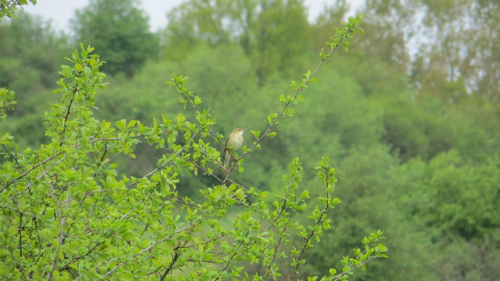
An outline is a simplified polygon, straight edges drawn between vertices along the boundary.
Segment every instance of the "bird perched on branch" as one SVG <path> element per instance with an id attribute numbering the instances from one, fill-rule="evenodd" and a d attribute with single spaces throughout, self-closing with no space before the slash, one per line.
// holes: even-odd
<path id="1" fill-rule="evenodd" d="M 239 128 L 235 128 L 230 134 L 227 139 L 225 146 L 224 154 L 225 154 L 224 164 L 224 168 L 227 169 L 229 163 L 231 158 L 231 153 L 236 150 L 240 148 L 242 144 L 244 139 L 243 137 L 244 129 Z"/>

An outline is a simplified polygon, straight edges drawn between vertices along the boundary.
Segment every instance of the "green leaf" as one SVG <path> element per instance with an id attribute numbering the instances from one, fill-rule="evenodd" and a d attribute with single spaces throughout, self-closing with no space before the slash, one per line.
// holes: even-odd
<path id="1" fill-rule="evenodd" d="M 127 129 L 132 127 L 135 126 L 135 125 L 137 121 L 135 120 L 131 120 L 127 126 Z"/>
<path id="2" fill-rule="evenodd" d="M 122 131 L 126 130 L 125 129 L 126 123 L 126 119 L 122 119 L 122 120 L 115 122 L 115 124 L 117 127 L 118 128 Z"/>
<path id="3" fill-rule="evenodd" d="M 183 125 L 185 120 L 186 120 L 186 118 L 182 113 L 178 115 L 177 118 L 177 124 L 182 125 Z"/>

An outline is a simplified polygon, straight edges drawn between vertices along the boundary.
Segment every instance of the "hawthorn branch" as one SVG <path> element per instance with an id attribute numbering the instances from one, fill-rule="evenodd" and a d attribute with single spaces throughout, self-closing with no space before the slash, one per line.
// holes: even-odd
<path id="1" fill-rule="evenodd" d="M 255 150 L 263 139 L 267 137 L 272 130 L 277 124 L 279 120 L 284 116 L 285 111 L 289 106 L 291 102 L 289 101 L 284 104 L 282 109 L 276 117 L 276 118 L 270 125 L 266 130 L 249 149 L 240 156 L 237 160 L 242 159 Z M 294 93 L 294 98 L 297 98 L 299 92 L 303 91 L 306 85 L 310 84 L 311 81 L 323 64 L 338 47 L 342 44 L 345 39 L 345 36 L 343 36 L 335 47 L 330 49 L 326 56 L 322 58 L 320 62 L 315 69 L 302 86 L 296 89 Z M 346 35 L 350 35 L 353 31 L 351 28 Z"/>
<path id="2" fill-rule="evenodd" d="M 309 248 L 308 245 L 313 235 L 315 235 L 317 226 L 320 225 L 326 216 L 326 212 L 330 207 L 330 199 L 331 195 L 328 191 L 329 177 L 328 172 L 325 172 L 326 184 L 327 193 L 326 194 L 326 200 L 325 206 L 318 216 L 316 220 L 315 224 L 311 231 L 305 239 L 305 241 L 300 253 L 296 261 L 296 264 L 294 269 L 294 273 L 291 279 L 292 280 L 296 280 L 299 266 L 300 266 L 302 257 L 306 249 Z"/>

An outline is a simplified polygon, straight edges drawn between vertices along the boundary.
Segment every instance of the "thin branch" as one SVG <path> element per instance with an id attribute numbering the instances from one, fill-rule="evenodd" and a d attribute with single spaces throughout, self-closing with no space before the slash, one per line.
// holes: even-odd
<path id="1" fill-rule="evenodd" d="M 341 273 L 336 276 L 335 277 L 333 280 L 342 280 L 342 276 L 346 275 L 351 272 L 360 268 L 372 260 L 376 259 L 378 257 L 370 256 L 369 258 L 362 263 L 357 266 L 354 267 L 347 271 Z"/>
<path id="2" fill-rule="evenodd" d="M 54 188 L 47 178 L 48 177 L 44 176 L 47 183 L 50 188 L 55 201 L 56 201 L 56 205 L 57 209 L 56 208 L 58 219 L 59 217 L 59 226 L 60 228 L 59 233 L 57 239 L 58 245 L 55 253 L 53 262 L 52 263 L 51 270 L 48 275 L 47 279 L 50 281 L 52 278 L 56 267 L 59 254 L 61 250 L 62 243 L 64 232 L 64 226 L 65 220 L 62 216 L 61 208 L 59 207 L 58 200 L 56 192 Z M 46 174 L 42 165 L 42 171 Z"/>
<path id="3" fill-rule="evenodd" d="M 37 177 L 36 180 L 39 180 L 47 174 L 47 173 L 51 171 L 52 170 L 48 169 L 44 171 L 43 170 L 42 174 Z M 55 165 L 61 164 L 60 163 L 65 160 L 68 156 L 69 155 L 66 155 L 63 157 L 57 162 L 56 161 Z M 32 186 L 34 182 L 30 182 L 27 186 L 28 189 Z"/>
<path id="4" fill-rule="evenodd" d="M 17 6 L 21 8 L 23 11 L 24 9 L 24 8 L 20 2 L 19 0 L 13 0 L 12 2 L 11 0 L 11 5 L 9 6 L 10 5 L 6 5 L 6 10 L 9 10 L 15 6 Z"/>
<path id="5" fill-rule="evenodd" d="M 249 191 L 247 188 L 240 184 L 230 179 L 222 179 L 216 175 L 208 171 L 208 170 L 197 163 L 193 161 L 185 159 L 181 159 L 195 166 L 196 168 L 210 176 L 222 183 L 222 184 L 228 181 L 243 189 L 248 192 Z"/>
<path id="6" fill-rule="evenodd" d="M 280 211 L 276 217 L 267 228 L 265 231 L 266 232 L 275 224 L 282 215 L 286 208 L 288 203 L 288 199 L 290 192 L 292 182 L 295 178 L 293 176 L 288 182 L 287 189 L 284 201 Z M 277 255 L 277 253 L 282 241 L 282 237 L 281 236 L 275 246 L 273 256 L 271 260 L 265 277 L 264 278 L 266 281 L 272 269 L 272 267 L 274 260 Z M 286 224 L 284 228 L 283 227 L 283 232 L 287 231 L 286 230 L 287 226 Z"/>
<path id="7" fill-rule="evenodd" d="M 255 150 L 259 144 L 264 138 L 268 136 L 271 131 L 282 117 L 284 116 L 285 111 L 289 106 L 291 102 L 286 102 L 283 107 L 281 111 L 267 129 L 248 150 L 241 155 L 238 160 L 242 159 Z M 314 76 L 315 76 L 317 72 L 323 64 L 338 47 L 338 46 L 342 45 L 343 41 L 345 40 L 345 36 L 339 40 L 338 44 L 327 53 L 325 57 L 322 58 L 320 62 L 315 69 L 302 86 L 296 89 L 294 94 L 294 98 L 297 98 L 299 92 L 303 91 L 305 87 L 304 86 L 309 84 Z M 353 29 L 349 29 L 346 35 L 353 33 Z"/>
<path id="8" fill-rule="evenodd" d="M 174 158 L 172 156 L 170 159 L 158 167 L 157 167 L 147 174 L 143 176 L 138 180 L 127 185 L 126 188 L 128 188 L 137 184 L 140 180 L 140 179 L 147 178 L 148 178 L 154 174 L 155 172 L 164 167 Z M 192 136 L 177 153 L 174 154 L 177 156 L 179 156 L 188 145 L 189 144 L 193 141 L 196 135 L 200 132 L 201 128 L 197 130 Z"/>
<path id="9" fill-rule="evenodd" d="M 171 261 L 162 275 L 161 274 L 160 281 L 164 281 L 167 275 L 172 271 L 173 267 L 177 261 L 181 254 L 178 252 L 181 247 L 184 246 L 181 244 L 185 244 L 185 241 L 181 239 L 173 250 L 174 252 L 173 257 Z"/>
<path id="10" fill-rule="evenodd" d="M 223 184 L 227 181 L 232 182 L 230 183 L 234 184 L 247 192 L 249 192 L 249 190 L 242 185 L 235 182 L 234 181 L 227 178 L 223 180 L 198 164 L 189 160 L 183 159 L 185 161 L 193 165 L 198 169 L 216 179 L 222 184 Z M 255 212 L 262 214 L 262 212 L 258 210 L 257 210 L 243 201 L 235 197 L 232 199 L 234 199 L 247 208 L 252 210 Z"/>
<path id="11" fill-rule="evenodd" d="M 205 210 L 198 219 L 192 222 L 183 228 L 178 230 L 172 235 L 167 236 L 135 254 L 130 257 L 124 261 L 118 264 L 113 268 L 106 273 L 102 278 L 104 279 L 109 276 L 115 271 L 122 266 L 126 264 L 138 256 L 143 254 L 145 252 L 149 251 L 154 248 L 158 245 L 168 240 L 172 239 L 173 236 L 185 231 L 192 227 L 195 227 L 197 222 L 198 223 L 204 219 L 204 217 L 208 212 L 208 210 Z M 79 278 L 83 277 L 83 275 L 79 277 Z M 120 259 L 122 258 L 117 258 Z"/>
<path id="12" fill-rule="evenodd" d="M 67 122 L 70 112 L 72 104 L 75 98 L 75 96 L 74 96 L 77 90 L 77 88 L 76 87 L 74 93 L 73 91 L 73 96 L 69 103 L 66 115 L 64 118 L 64 122 L 63 129 L 61 133 L 61 139 L 60 146 L 62 146 L 64 139 L 65 133 L 67 126 Z"/>
<path id="13" fill-rule="evenodd" d="M 66 269 L 67 270 L 69 271 L 70 268 L 69 265 L 76 261 L 85 257 L 93 253 L 95 249 L 97 249 L 100 245 L 104 243 L 105 242 L 101 242 L 103 241 L 97 243 L 91 248 L 90 249 L 89 246 L 87 251 L 85 254 L 72 258 L 72 260 L 62 267 L 61 266 L 61 271 Z"/>
<path id="14" fill-rule="evenodd" d="M 104 147 L 104 151 L 102 156 L 101 157 L 99 161 L 99 165 L 96 170 L 93 176 L 94 179 L 98 174 L 103 165 L 104 159 L 107 153 L 107 147 L 109 146 L 105 145 Z"/>
<path id="15" fill-rule="evenodd" d="M 122 216 L 119 220 L 122 220 L 126 218 L 134 209 L 140 205 L 145 201 L 148 196 L 149 198 L 150 193 L 148 193 L 145 198 L 138 203 L 130 209 L 127 213 Z"/>
<path id="16" fill-rule="evenodd" d="M 19 227 L 18 231 L 19 239 L 20 257 L 24 256 L 23 255 L 22 250 L 22 220 L 23 214 L 21 213 L 19 213 L 20 217 Z"/>
<path id="17" fill-rule="evenodd" d="M 207 245 L 214 242 L 231 234 L 233 232 L 229 231 L 227 232 L 222 234 L 216 237 L 202 243 L 198 244 L 199 245 Z M 191 248 L 195 247 L 195 244 L 188 246 L 184 246 L 181 248 Z M 220 254 L 222 253 L 217 253 Z"/>
<path id="18" fill-rule="evenodd" d="M 240 248 L 244 243 L 244 238 L 238 245 L 235 250 L 234 254 L 231 256 L 225 264 L 223 268 L 222 268 L 218 271 L 217 276 L 214 280 L 219 280 L 222 273 L 223 272 L 231 265 L 235 258 L 235 257 L 240 253 L 236 252 L 236 249 Z M 250 245 L 249 249 L 251 249 L 256 242 L 256 240 L 253 240 L 252 244 Z M 249 232 L 247 232 L 245 236 L 245 239 L 251 233 Z"/>
<path id="19" fill-rule="evenodd" d="M 285 211 L 287 203 L 287 199 L 285 199 L 285 201 L 278 215 L 271 223 L 263 232 L 266 232 L 276 223 L 283 213 Z M 233 261 L 237 254 L 236 251 L 231 257 L 222 270 L 219 271 L 218 276 L 224 271 L 225 271 Z M 293 179 L 292 177 L 288 183 L 287 190 L 287 192 L 285 198 L 288 198 L 290 191 Z M 273 258 L 273 261 L 276 254 L 277 250 L 279 246 L 281 243 L 281 237 L 275 248 L 275 254 Z M 236 247 L 236 248 L 240 248 L 243 244 L 243 242 L 240 242 Z M 253 246 L 256 242 L 256 240 L 254 240 L 250 246 L 249 248 L 253 247 Z M 219 280 L 219 277 L 217 277 L 215 280 Z"/>
<path id="20" fill-rule="evenodd" d="M 183 97 L 188 103 L 195 112 L 200 112 L 195 104 L 193 104 L 191 100 L 189 98 L 184 92 L 180 91 L 181 94 Z M 224 144 L 217 135 L 209 128 L 208 129 L 209 133 L 214 137 L 214 139 L 224 147 L 226 148 L 225 142 Z M 176 87 L 180 90 L 180 89 L 176 84 Z"/>
<path id="21" fill-rule="evenodd" d="M 43 251 L 44 247 L 40 237 L 38 229 L 38 225 L 36 216 L 33 216 L 32 218 L 34 222 L 36 234 L 38 240 L 40 245 L 40 247 Z M 42 253 L 44 252 L 42 251 L 41 251 Z"/>
<path id="22" fill-rule="evenodd" d="M 34 166 L 24 173 L 18 177 L 14 179 L 3 187 L 0 191 L 0 193 L 1 193 L 12 184 L 17 181 L 23 178 L 30 173 L 30 172 L 44 164 L 63 153 L 61 152 L 49 157 L 43 161 L 34 165 Z"/>
<path id="23" fill-rule="evenodd" d="M 18 269 L 21 273 L 24 278 L 24 280 L 29 280 L 26 276 L 22 267 L 19 263 L 15 258 L 11 249 L 9 247 L 9 251 L 10 253 L 12 258 L 16 264 L 16 265 Z"/>
<path id="24" fill-rule="evenodd" d="M 273 263 L 275 258 L 276 258 L 279 247 L 280 246 L 282 241 L 282 237 L 280 237 L 274 249 L 274 252 L 271 260 L 265 277 L 264 276 L 264 280 L 267 280 L 271 271 L 273 271 L 273 275 L 274 277 L 274 272 L 272 268 Z M 285 229 L 283 230 L 286 230 L 286 226 Z"/>
<path id="25" fill-rule="evenodd" d="M 325 216 L 326 213 L 330 206 L 330 198 L 331 196 L 328 191 L 328 187 L 326 187 L 327 191 L 326 196 L 326 202 L 325 206 L 319 215 L 316 221 L 314 226 L 309 234 L 305 239 L 305 241 L 300 253 L 296 261 L 296 264 L 294 269 L 294 273 L 291 280 L 295 280 L 297 276 L 298 272 L 298 269 L 301 263 L 300 262 L 305 251 L 308 247 L 309 242 L 314 234 L 316 233 L 315 228 L 324 220 Z M 328 172 L 325 172 L 326 181 L 328 186 Z"/>
<path id="26" fill-rule="evenodd" d="M 21 169 L 21 166 L 19 162 L 18 163 L 18 158 L 11 152 L 7 145 L 3 144 L 4 149 L 8 152 L 8 153 L 15 161 L 19 169 L 20 167 Z"/>
<path id="27" fill-rule="evenodd" d="M 46 163 L 56 157 L 62 154 L 63 154 L 63 152 L 59 152 L 34 165 L 28 170 L 21 175 L 14 179 L 10 182 L 5 185 L 1 190 L 0 188 L 0 193 L 1 193 L 12 184 L 17 181 L 23 178 L 40 166 Z M 116 141 L 122 139 L 117 137 L 118 138 L 108 138 L 92 139 L 89 143 L 93 143 L 101 141 Z M 76 144 L 73 148 L 78 148 L 82 144 Z M 58 163 L 59 163 L 69 155 L 65 155 Z M 43 176 L 45 175 L 43 174 L 36 178 L 38 180 Z M 29 183 L 28 188 L 33 184 L 34 183 Z M 135 137 L 139 137 L 142 135 L 135 135 L 137 136 L 132 136 Z M 49 170 L 50 172 L 50 169 L 46 171 L 46 174 Z M 137 182 L 133 183 L 136 184 Z"/>

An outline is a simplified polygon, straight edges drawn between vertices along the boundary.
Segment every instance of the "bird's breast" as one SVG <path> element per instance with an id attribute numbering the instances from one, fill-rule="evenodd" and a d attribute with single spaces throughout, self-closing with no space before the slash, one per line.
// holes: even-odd
<path id="1" fill-rule="evenodd" d="M 229 139 L 228 145 L 231 149 L 235 150 L 239 148 L 242 144 L 243 140 L 243 136 L 242 135 L 238 135 Z"/>

